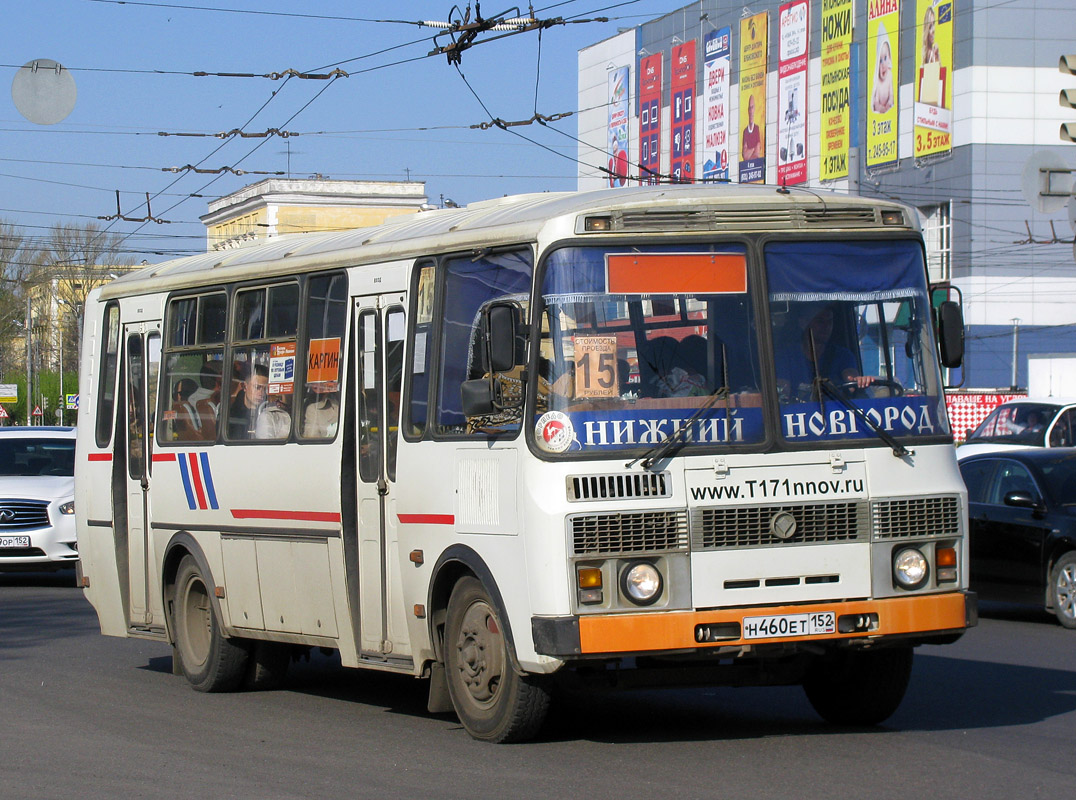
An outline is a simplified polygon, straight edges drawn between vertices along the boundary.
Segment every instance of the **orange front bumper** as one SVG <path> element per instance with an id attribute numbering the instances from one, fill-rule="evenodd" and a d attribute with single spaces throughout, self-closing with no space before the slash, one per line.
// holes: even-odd
<path id="1" fill-rule="evenodd" d="M 823 602 L 806 604 L 697 611 L 682 611 L 583 616 L 578 617 L 580 654 L 636 653 L 773 642 L 792 642 L 953 632 L 960 632 L 973 623 L 974 610 L 970 615 L 966 594 L 952 593 L 845 602 Z M 742 635 L 743 618 L 750 617 L 809 613 L 831 611 L 839 617 L 850 615 L 877 614 L 878 626 L 869 632 L 856 632 L 744 639 Z M 697 626 L 725 625 L 731 629 L 730 623 L 739 627 L 741 636 L 713 641 L 699 641 L 696 636 Z"/>

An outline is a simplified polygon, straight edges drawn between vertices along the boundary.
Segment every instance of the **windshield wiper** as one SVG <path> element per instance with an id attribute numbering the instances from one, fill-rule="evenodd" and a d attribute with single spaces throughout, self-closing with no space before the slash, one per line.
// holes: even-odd
<path id="1" fill-rule="evenodd" d="M 723 385 L 710 394 L 702 405 L 675 431 L 645 453 L 626 463 L 625 467 L 629 467 L 640 461 L 644 469 L 649 469 L 657 462 L 673 454 L 678 447 L 686 444 L 686 436 L 685 431 L 720 399 L 725 398 L 726 426 L 726 432 L 728 428 L 729 407 L 727 402 L 730 392 L 728 385 L 727 357 L 724 345 L 722 345 L 722 359 Z"/>
<path id="2" fill-rule="evenodd" d="M 861 420 L 885 443 L 892 449 L 894 456 L 901 457 L 913 454 L 872 419 L 843 392 L 837 388 L 829 378 L 822 376 L 819 368 L 814 333 L 809 329 L 810 359 L 814 372 L 814 377 L 813 381 L 818 398 L 823 419 L 826 415 L 823 396 L 827 395 L 836 400 L 852 412 Z"/>
<path id="3" fill-rule="evenodd" d="M 888 433 L 877 423 L 873 420 L 858 406 L 832 383 L 831 379 L 819 377 L 816 381 L 820 389 L 820 398 L 822 393 L 827 394 L 850 410 L 861 420 L 885 443 L 892 449 L 894 456 L 901 457 L 914 454 Z"/>

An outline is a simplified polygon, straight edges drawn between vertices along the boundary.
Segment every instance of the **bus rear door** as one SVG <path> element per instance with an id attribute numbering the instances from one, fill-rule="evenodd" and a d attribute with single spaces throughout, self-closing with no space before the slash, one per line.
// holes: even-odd
<path id="1" fill-rule="evenodd" d="M 161 357 L 161 326 L 159 321 L 128 323 L 124 327 L 126 388 L 126 500 L 128 576 L 128 619 L 132 628 L 145 628 L 154 624 L 152 609 L 159 606 L 156 588 L 150 586 L 150 539 L 148 527 L 150 517 L 149 492 L 158 377 Z"/>

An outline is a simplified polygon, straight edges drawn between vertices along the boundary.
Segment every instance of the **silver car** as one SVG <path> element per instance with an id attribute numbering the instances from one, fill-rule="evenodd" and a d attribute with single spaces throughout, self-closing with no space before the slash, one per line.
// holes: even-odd
<path id="1" fill-rule="evenodd" d="M 0 427 L 0 570 L 56 569 L 74 565 L 78 560 L 74 511 L 74 484 L 75 430 L 67 427 Z"/>

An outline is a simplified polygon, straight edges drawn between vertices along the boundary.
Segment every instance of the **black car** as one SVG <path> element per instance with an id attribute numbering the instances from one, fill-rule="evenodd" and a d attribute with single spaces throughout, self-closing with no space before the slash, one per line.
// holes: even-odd
<path id="1" fill-rule="evenodd" d="M 967 457 L 958 464 L 969 493 L 970 531 L 970 584 L 983 598 L 1011 602 L 1042 604 L 1067 628 L 1076 628 L 1076 448 L 1040 449 L 1036 448 L 989 453 Z"/>

